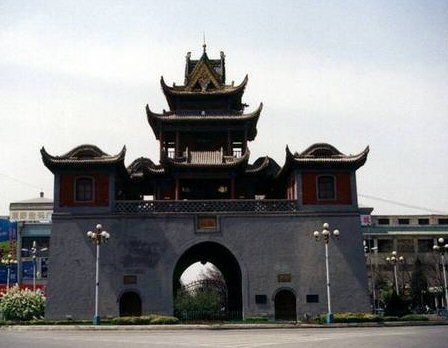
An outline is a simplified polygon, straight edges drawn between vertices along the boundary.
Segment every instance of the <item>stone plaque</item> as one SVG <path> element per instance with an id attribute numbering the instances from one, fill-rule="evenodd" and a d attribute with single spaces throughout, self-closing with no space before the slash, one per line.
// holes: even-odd
<path id="1" fill-rule="evenodd" d="M 199 216 L 197 220 L 197 228 L 198 230 L 207 231 L 217 231 L 218 229 L 218 224 L 217 217 L 215 216 Z"/>
<path id="2" fill-rule="evenodd" d="M 280 273 L 282 274 L 278 274 L 277 279 L 278 277 L 278 282 L 280 283 L 284 283 L 291 282 L 291 274 L 289 273 Z"/>
<path id="3" fill-rule="evenodd" d="M 128 285 L 133 284 L 137 284 L 137 276 L 135 275 L 127 275 L 123 276 L 123 284 Z"/>

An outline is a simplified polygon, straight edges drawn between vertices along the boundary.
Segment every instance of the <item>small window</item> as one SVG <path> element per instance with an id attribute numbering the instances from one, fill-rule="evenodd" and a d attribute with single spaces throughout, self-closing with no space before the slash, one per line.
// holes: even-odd
<path id="1" fill-rule="evenodd" d="M 427 218 L 421 218 L 419 219 L 418 220 L 418 224 L 421 225 L 429 225 L 429 219 Z"/>
<path id="2" fill-rule="evenodd" d="M 378 220 L 378 225 L 388 225 L 390 224 L 390 220 L 387 218 L 381 218 L 379 219 Z"/>
<path id="3" fill-rule="evenodd" d="M 433 251 L 434 240 L 432 239 L 419 239 L 418 242 L 418 252 L 423 253 L 428 253 Z"/>
<path id="4" fill-rule="evenodd" d="M 393 248 L 393 240 L 391 239 L 378 239 L 378 252 L 386 253 L 391 252 L 392 252 Z"/>
<path id="5" fill-rule="evenodd" d="M 405 252 L 409 253 L 414 252 L 414 241 L 411 239 L 398 239 L 397 242 L 397 251 L 400 252 Z"/>
<path id="6" fill-rule="evenodd" d="M 93 179 L 91 178 L 78 178 L 76 181 L 76 189 L 75 187 L 76 193 L 76 201 L 84 202 L 93 201 Z"/>
<path id="7" fill-rule="evenodd" d="M 369 253 L 373 251 L 372 249 L 374 246 L 374 240 L 372 239 L 366 239 L 368 240 L 364 240 L 363 245 L 364 243 L 364 251 L 367 253 Z"/>
<path id="8" fill-rule="evenodd" d="M 329 199 L 335 199 L 335 180 L 333 176 L 322 176 L 318 177 L 318 199 L 324 200 Z"/>
<path id="9" fill-rule="evenodd" d="M 319 301 L 319 295 L 315 294 L 308 294 L 310 295 L 306 295 L 306 302 L 309 303 L 318 303 Z"/>
<path id="10" fill-rule="evenodd" d="M 410 224 L 410 220 L 406 218 L 400 218 L 402 219 L 398 219 L 398 224 L 401 225 L 408 225 Z"/>
<path id="11" fill-rule="evenodd" d="M 267 296 L 265 295 L 255 295 L 255 303 L 258 304 L 266 304 L 267 302 Z"/>
<path id="12" fill-rule="evenodd" d="M 438 224 L 443 225 L 448 225 L 448 218 L 439 218 L 438 220 Z"/>

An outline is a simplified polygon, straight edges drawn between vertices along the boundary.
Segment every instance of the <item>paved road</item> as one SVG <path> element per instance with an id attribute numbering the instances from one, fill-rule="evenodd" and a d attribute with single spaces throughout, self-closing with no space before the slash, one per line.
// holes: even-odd
<path id="1" fill-rule="evenodd" d="M 191 348 L 204 347 L 246 348 L 261 347 L 279 347 L 283 348 L 302 347 L 355 347 L 382 347 L 391 346 L 395 348 L 406 347 L 439 347 L 444 348 L 448 346 L 447 342 L 448 326 L 429 326 L 425 327 L 363 328 L 313 329 L 216 330 L 136 331 L 51 331 L 29 330 L 25 331 L 7 330 L 0 330 L 0 348 L 23 348 L 27 347 L 40 348 L 46 347 L 69 348 L 117 348 L 152 347 L 157 348 L 178 347 Z"/>

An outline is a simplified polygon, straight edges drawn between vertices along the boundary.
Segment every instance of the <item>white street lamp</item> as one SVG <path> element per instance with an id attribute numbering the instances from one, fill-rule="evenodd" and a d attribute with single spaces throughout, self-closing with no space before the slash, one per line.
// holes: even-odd
<path id="1" fill-rule="evenodd" d="M 98 310 L 99 284 L 99 270 L 100 248 L 100 244 L 107 242 L 110 237 L 110 234 L 102 229 L 102 224 L 97 224 L 94 231 L 88 231 L 87 234 L 88 238 L 96 245 L 96 272 L 95 295 L 95 312 L 93 320 L 93 325 L 100 325 L 100 318 Z"/>
<path id="2" fill-rule="evenodd" d="M 336 229 L 331 232 L 329 229 L 330 228 L 328 223 L 324 223 L 322 232 L 314 231 L 313 235 L 316 241 L 322 240 L 325 245 L 325 254 L 326 268 L 327 302 L 328 307 L 327 316 L 327 323 L 333 323 L 333 315 L 331 309 L 330 283 L 329 264 L 328 245 L 332 236 L 338 239 L 340 235 L 340 230 Z"/>
<path id="3" fill-rule="evenodd" d="M 433 250 L 436 252 L 440 254 L 443 272 L 444 282 L 445 302 L 445 308 L 448 308 L 448 295 L 447 282 L 446 269 L 445 262 L 445 258 L 444 256 L 445 252 L 448 252 L 448 244 L 445 244 L 445 242 L 444 238 L 440 238 L 436 241 L 438 242 L 437 244 L 433 246 Z"/>
<path id="4" fill-rule="evenodd" d="M 399 295 L 399 291 L 397 273 L 397 265 L 398 263 L 402 263 L 402 265 L 405 261 L 404 257 L 402 256 L 397 256 L 397 252 L 396 251 L 392 251 L 391 254 L 391 256 L 386 258 L 387 263 L 391 264 L 393 266 L 394 274 L 395 288 L 397 295 Z"/>
<path id="5" fill-rule="evenodd" d="M 11 265 L 16 264 L 17 264 L 17 260 L 13 258 L 12 254 L 9 254 L 2 258 L 0 262 L 7 268 L 7 290 L 9 290 L 10 282 L 10 277 L 11 271 L 10 273 Z"/>
<path id="6" fill-rule="evenodd" d="M 36 268 L 37 270 L 36 264 L 36 260 L 38 252 L 43 252 L 48 250 L 48 248 L 47 247 L 41 248 L 39 249 L 37 246 L 37 242 L 35 241 L 33 241 L 32 246 L 30 249 L 23 248 L 22 251 L 28 252 L 31 256 L 32 257 L 33 269 L 33 291 L 37 290 L 36 289 Z"/>
<path id="7" fill-rule="evenodd" d="M 373 268 L 372 257 L 372 252 L 376 253 L 378 249 L 377 247 L 372 247 L 367 245 L 366 241 L 364 241 L 364 247 L 365 257 L 368 258 L 369 262 L 371 279 L 372 293 L 373 306 L 372 307 L 374 314 L 376 311 L 376 307 L 377 309 L 376 302 L 376 284 L 375 273 Z"/>

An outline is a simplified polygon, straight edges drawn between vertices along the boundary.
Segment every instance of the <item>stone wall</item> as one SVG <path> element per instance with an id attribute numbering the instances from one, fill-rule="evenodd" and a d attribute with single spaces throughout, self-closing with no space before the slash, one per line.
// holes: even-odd
<path id="1" fill-rule="evenodd" d="M 50 275 L 48 285 L 48 303 L 46 316 L 50 319 L 63 319 L 68 315 L 75 319 L 89 319 L 93 317 L 95 274 L 95 248 L 85 235 L 99 222 L 111 235 L 110 241 L 101 247 L 100 274 L 100 313 L 102 317 L 119 315 L 119 295 L 128 290 L 136 291 L 142 299 L 143 313 L 159 313 L 172 314 L 173 300 L 173 273 L 177 260 L 189 247 L 204 241 L 213 241 L 226 247 L 236 258 L 241 268 L 242 280 L 243 310 L 244 316 L 274 315 L 274 295 L 280 289 L 289 288 L 297 295 L 297 311 L 299 318 L 306 313 L 311 315 L 326 312 L 326 292 L 324 244 L 315 242 L 311 232 L 322 227 L 323 222 L 328 222 L 332 228 L 338 228 L 341 232 L 341 239 L 330 243 L 330 269 L 333 312 L 346 311 L 369 311 L 366 271 L 358 213 L 318 213 L 320 214 L 272 215 L 219 215 L 219 229 L 215 232 L 197 232 L 195 215 L 177 214 L 153 214 L 145 216 L 127 215 L 87 215 L 54 214 L 50 247 Z M 123 285 L 124 275 L 137 275 L 137 284 Z M 319 295 L 319 303 L 306 303 L 306 294 Z M 267 295 L 267 304 L 255 304 L 255 295 Z M 278 274 L 290 274 L 290 281 L 279 282 Z"/>

